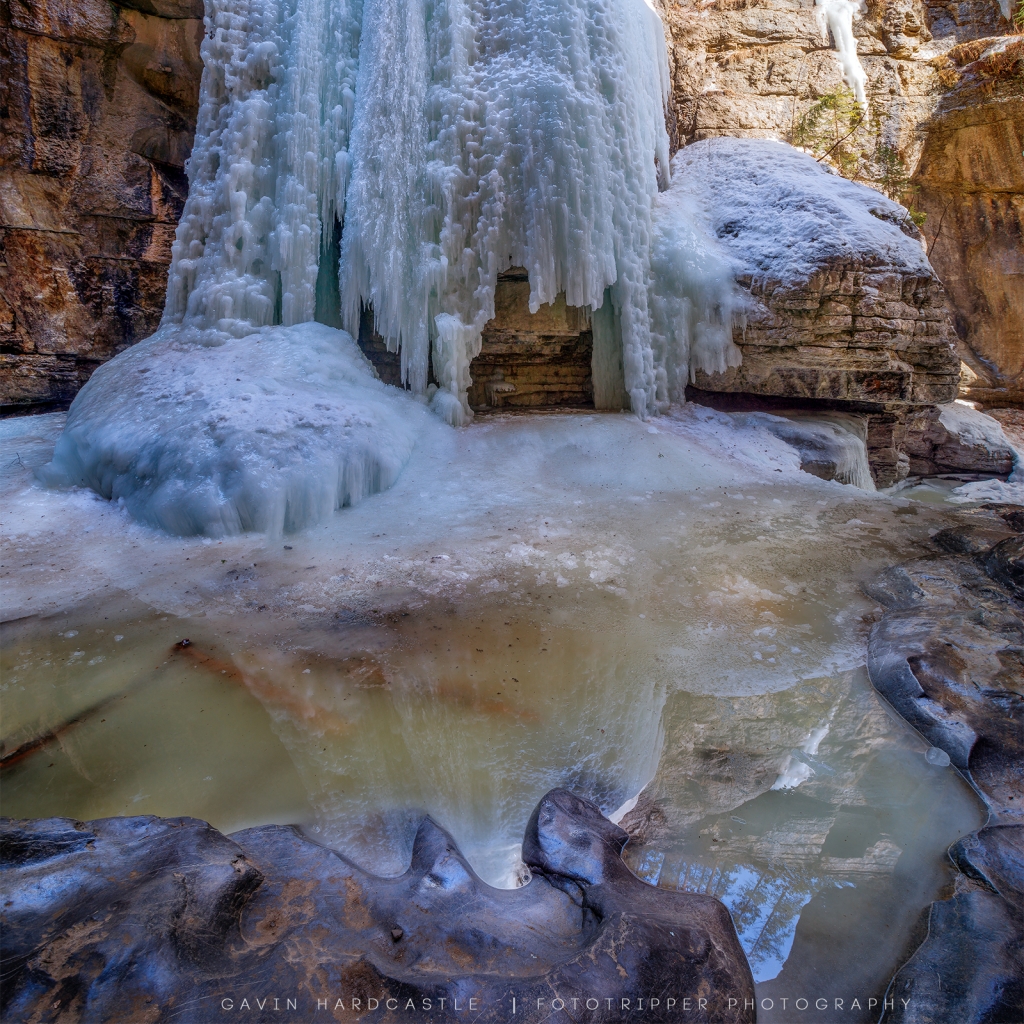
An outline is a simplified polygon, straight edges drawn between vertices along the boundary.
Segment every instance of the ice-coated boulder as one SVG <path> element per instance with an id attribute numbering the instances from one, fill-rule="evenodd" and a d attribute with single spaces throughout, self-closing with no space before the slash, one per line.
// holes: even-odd
<path id="1" fill-rule="evenodd" d="M 688 145 L 674 157 L 671 191 L 697 204 L 751 300 L 745 328 L 736 327 L 733 339 L 742 351 L 742 363 L 718 373 L 697 370 L 695 382 L 698 389 L 800 398 L 879 403 L 926 404 L 949 402 L 955 398 L 960 368 L 942 286 L 928 261 L 917 230 L 905 209 L 876 191 L 834 175 L 812 157 L 785 144 L 759 139 L 713 138 Z"/>
<path id="2" fill-rule="evenodd" d="M 173 534 L 219 536 L 247 531 L 294 532 L 393 484 L 423 429 L 443 429 L 410 394 L 381 382 L 348 333 L 312 322 L 287 328 L 268 328 L 236 338 L 220 332 L 167 327 L 100 368 L 74 400 L 51 463 L 39 470 L 40 479 L 52 486 L 83 486 L 124 505 L 135 518 Z"/>

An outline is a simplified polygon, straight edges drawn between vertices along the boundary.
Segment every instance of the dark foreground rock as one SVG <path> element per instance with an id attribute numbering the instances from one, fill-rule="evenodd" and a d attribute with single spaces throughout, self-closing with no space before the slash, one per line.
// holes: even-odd
<path id="1" fill-rule="evenodd" d="M 638 1012 L 646 1021 L 754 1021 L 752 976 L 725 907 L 712 897 L 656 889 L 634 877 L 619 856 L 628 836 L 588 802 L 557 789 L 542 799 L 527 828 L 522 854 L 534 877 L 520 890 L 495 890 L 479 880 L 446 832 L 427 817 L 418 830 L 409 871 L 397 878 L 377 878 L 289 827 L 265 826 L 225 836 L 196 819 L 114 818 L 87 823 L 65 819 L 2 822 L 4 1021 L 222 1021 L 243 1013 L 246 1020 L 485 1021 L 620 1021 Z"/>
<path id="2" fill-rule="evenodd" d="M 989 808 L 989 825 L 955 843 L 949 854 L 959 871 L 953 896 L 930 906 L 927 938 L 894 977 L 887 995 L 896 1005 L 882 1020 L 902 1024 L 1017 1024 L 1024 1019 L 1024 635 L 1024 588 L 1020 587 L 1022 537 L 1012 532 L 1024 526 L 1024 509 L 1000 504 L 978 512 L 978 522 L 941 531 L 933 540 L 946 555 L 885 570 L 866 590 L 888 610 L 873 629 L 869 643 L 869 670 L 873 684 L 886 700 L 963 774 Z"/>

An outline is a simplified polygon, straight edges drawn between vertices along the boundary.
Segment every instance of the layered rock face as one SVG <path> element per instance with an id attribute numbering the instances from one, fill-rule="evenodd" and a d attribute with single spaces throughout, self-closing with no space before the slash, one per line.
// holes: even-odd
<path id="1" fill-rule="evenodd" d="M 843 70 L 830 35 L 813 0 L 668 0 L 662 10 L 669 34 L 676 136 L 680 145 L 717 135 L 785 138 L 812 101 L 845 85 Z M 887 141 L 905 153 L 910 167 L 917 162 L 926 135 L 922 129 L 947 86 L 940 74 L 944 54 L 955 44 L 1012 31 L 996 2 L 955 3 L 951 0 L 869 0 L 852 23 L 858 54 L 866 75 L 865 94 L 883 125 Z"/>
<path id="2" fill-rule="evenodd" d="M 171 244 L 187 190 L 184 163 L 191 149 L 201 72 L 202 0 L 39 0 L 11 0 L 0 8 L 2 59 L 0 118 L 0 406 L 11 409 L 67 404 L 99 364 L 155 330 L 162 312 Z"/>

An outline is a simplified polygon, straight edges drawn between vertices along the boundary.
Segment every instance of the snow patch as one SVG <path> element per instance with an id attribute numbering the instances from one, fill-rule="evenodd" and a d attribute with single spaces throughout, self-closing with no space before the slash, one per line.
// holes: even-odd
<path id="1" fill-rule="evenodd" d="M 905 267 L 905 273 L 931 277 L 933 272 L 907 210 L 874 190 L 831 174 L 808 155 L 782 143 L 767 140 L 722 138 L 699 141 L 681 150 L 673 159 L 673 193 L 689 196 L 703 210 L 711 230 L 738 275 L 748 276 L 756 283 L 769 283 L 790 288 L 801 288 L 825 267 L 836 267 L 855 259 Z"/>
<path id="2" fill-rule="evenodd" d="M 954 503 L 985 503 L 990 502 L 1019 504 L 1024 505 L 1024 482 L 1010 482 L 997 479 L 990 479 L 966 483 L 954 489 L 951 493 L 948 500 Z"/>

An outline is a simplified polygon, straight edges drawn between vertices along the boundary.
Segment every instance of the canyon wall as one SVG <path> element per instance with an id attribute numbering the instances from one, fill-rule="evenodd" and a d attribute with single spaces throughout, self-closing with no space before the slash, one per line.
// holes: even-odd
<path id="1" fill-rule="evenodd" d="M 1024 386 L 1024 220 L 1024 37 L 1016 36 L 996 0 L 959 3 L 948 0 L 867 0 L 853 24 L 857 53 L 865 74 L 870 120 L 854 142 L 866 148 L 859 179 L 879 186 L 882 171 L 871 148 L 886 147 L 911 179 L 899 199 L 925 215 L 922 227 L 929 255 L 947 291 L 963 358 L 970 368 L 968 395 L 988 406 L 1021 403 Z M 661 11 L 669 33 L 673 89 L 672 127 L 676 146 L 717 135 L 789 139 L 812 104 L 847 85 L 835 43 L 812 0 L 667 0 Z"/>
<path id="2" fill-rule="evenodd" d="M 65 406 L 99 363 L 153 331 L 162 309 L 171 242 L 187 188 L 184 165 L 191 148 L 201 71 L 202 0 L 3 0 L 0 89 L 0 408 L 13 411 Z M 852 27 L 864 72 L 875 144 L 887 146 L 912 177 L 905 199 L 926 215 L 922 232 L 949 297 L 963 357 L 972 371 L 969 394 L 990 406 L 1020 401 L 1024 363 L 1024 272 L 1021 253 L 1024 124 L 1021 43 L 994 0 L 868 0 Z M 668 0 L 661 8 L 668 38 L 673 90 L 669 126 L 676 147 L 714 135 L 787 138 L 813 103 L 844 86 L 839 53 L 812 0 Z M 868 154 L 860 168 L 868 178 L 879 170 Z"/>
<path id="3" fill-rule="evenodd" d="M 188 186 L 183 166 L 191 150 L 201 70 L 203 0 L 6 0 L 0 9 L 0 327 L 0 405 L 9 410 L 67 405 L 97 366 L 155 329 L 162 313 L 172 241 Z"/>

